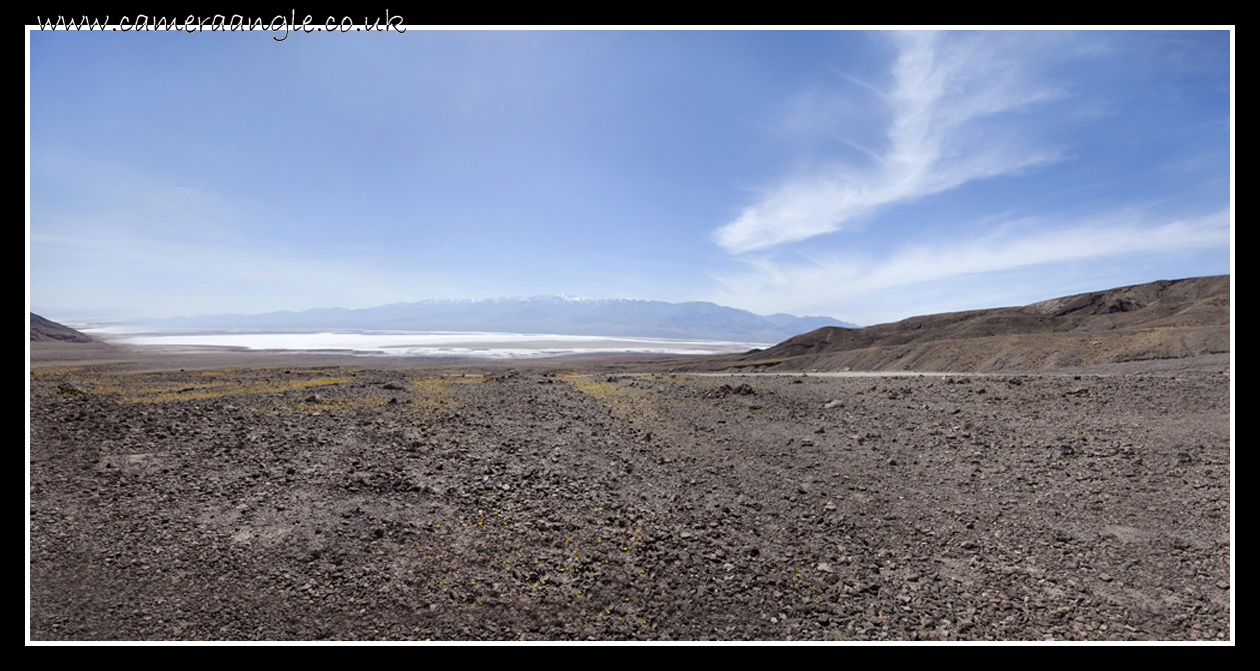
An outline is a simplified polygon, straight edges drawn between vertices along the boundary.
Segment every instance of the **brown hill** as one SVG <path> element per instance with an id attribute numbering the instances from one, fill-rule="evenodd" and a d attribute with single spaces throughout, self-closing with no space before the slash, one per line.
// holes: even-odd
<path id="1" fill-rule="evenodd" d="M 80 332 L 30 312 L 30 342 L 94 342 L 93 338 Z"/>
<path id="2" fill-rule="evenodd" d="M 1230 276 L 1224 275 L 1155 282 L 1058 298 L 1023 306 L 917 316 L 899 322 L 854 329 L 827 327 L 801 335 L 767 349 L 708 359 L 702 366 L 711 369 L 802 371 L 908 371 L 989 372 L 1003 370 L 1040 370 L 1163 359 L 1177 359 L 1230 352 Z"/>

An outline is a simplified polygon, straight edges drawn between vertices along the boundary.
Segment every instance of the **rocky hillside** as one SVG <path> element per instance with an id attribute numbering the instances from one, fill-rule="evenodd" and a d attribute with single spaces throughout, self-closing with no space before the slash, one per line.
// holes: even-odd
<path id="1" fill-rule="evenodd" d="M 1163 359 L 1178 359 L 1230 352 L 1230 276 L 1224 275 L 1155 282 L 1058 298 L 1022 306 L 920 316 L 859 329 L 825 327 L 792 338 L 768 349 L 710 359 L 689 368 L 802 371 L 917 371 L 986 372 L 1004 370 L 1039 370 Z"/>
<path id="2" fill-rule="evenodd" d="M 94 342 L 93 338 L 78 331 L 47 319 L 30 312 L 30 342 Z"/>

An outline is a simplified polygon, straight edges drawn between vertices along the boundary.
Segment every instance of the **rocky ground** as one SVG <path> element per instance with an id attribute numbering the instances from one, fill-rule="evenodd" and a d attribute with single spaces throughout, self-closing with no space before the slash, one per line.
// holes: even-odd
<path id="1" fill-rule="evenodd" d="M 495 371 L 489 374 L 319 368 L 138 372 L 111 366 L 43 366 L 30 375 L 30 640 L 370 640 L 1231 640 L 1229 373 L 1199 370 L 1142 375 L 722 376 Z"/>

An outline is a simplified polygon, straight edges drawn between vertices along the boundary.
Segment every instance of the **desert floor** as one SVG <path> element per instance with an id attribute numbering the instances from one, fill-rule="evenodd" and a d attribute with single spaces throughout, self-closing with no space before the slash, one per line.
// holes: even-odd
<path id="1" fill-rule="evenodd" d="M 133 359 L 87 363 L 44 350 L 30 374 L 30 640 L 1185 640 L 1232 639 L 1230 388 L 1228 367 L 1071 374 L 900 376 L 709 376 L 583 369 L 555 362 L 526 369 L 463 367 L 412 369 L 349 359 L 222 359 L 142 365 Z"/>

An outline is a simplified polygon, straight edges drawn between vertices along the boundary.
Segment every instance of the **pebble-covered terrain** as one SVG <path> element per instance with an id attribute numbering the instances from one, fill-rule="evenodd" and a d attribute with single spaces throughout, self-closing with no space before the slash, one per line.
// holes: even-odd
<path id="1" fill-rule="evenodd" d="M 30 399 L 30 640 L 1231 640 L 1229 375 L 1218 370 L 1148 375 L 722 376 L 499 371 L 488 373 L 302 368 L 139 373 L 108 366 L 45 366 L 32 371 Z"/>

